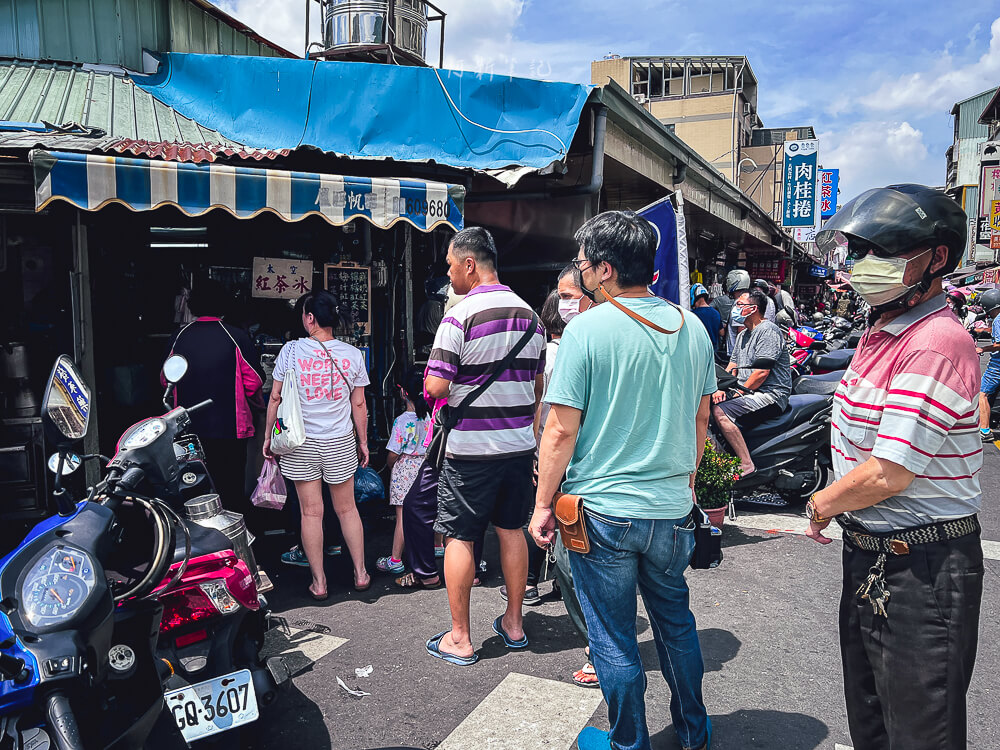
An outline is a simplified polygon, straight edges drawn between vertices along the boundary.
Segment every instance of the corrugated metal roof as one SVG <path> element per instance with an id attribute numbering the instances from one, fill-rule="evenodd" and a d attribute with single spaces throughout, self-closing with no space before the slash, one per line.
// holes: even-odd
<path id="1" fill-rule="evenodd" d="M 88 128 L 100 128 L 109 137 L 161 142 L 208 143 L 237 147 L 241 145 L 213 130 L 205 128 L 157 100 L 143 89 L 137 87 L 129 77 L 88 67 L 50 63 L 29 63 L 14 61 L 0 63 L 0 121 L 47 122 L 59 125 L 73 122 Z"/>
<path id="2" fill-rule="evenodd" d="M 976 138 L 986 139 L 989 135 L 989 126 L 979 123 L 980 116 L 999 89 L 994 88 L 960 102 L 953 107 L 952 112 L 958 119 L 957 138 L 961 139 Z"/>
<path id="3" fill-rule="evenodd" d="M 184 116 L 135 85 L 128 76 L 93 67 L 8 61 L 0 63 L 0 122 L 49 123 L 59 126 L 74 124 L 82 126 L 78 132 L 59 132 L 19 128 L 0 133 L 0 148 L 43 148 L 76 151 L 111 151 L 184 162 L 214 161 L 218 156 L 236 156 L 246 159 L 263 160 L 286 156 L 289 151 L 249 148 Z"/>
<path id="4" fill-rule="evenodd" d="M 0 57 L 120 65 L 131 70 L 143 70 L 143 50 L 295 57 L 293 53 L 267 40 L 207 0 L 0 0 Z"/>
<path id="5" fill-rule="evenodd" d="M 142 155 L 172 161 L 198 163 L 204 161 L 213 162 L 219 155 L 235 156 L 245 159 L 261 160 L 266 159 L 270 160 L 289 155 L 290 151 L 286 149 L 279 150 L 259 149 L 213 144 L 203 144 L 154 142 L 142 140 L 124 139 L 117 139 L 103 150 L 125 154 Z"/>

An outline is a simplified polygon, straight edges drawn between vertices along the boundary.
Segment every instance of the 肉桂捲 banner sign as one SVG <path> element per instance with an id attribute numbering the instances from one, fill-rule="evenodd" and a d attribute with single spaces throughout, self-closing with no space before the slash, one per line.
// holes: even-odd
<path id="1" fill-rule="evenodd" d="M 782 219 L 782 227 L 811 227 L 817 225 L 817 189 L 818 140 L 785 141 L 784 146 Z"/>
<path id="2" fill-rule="evenodd" d="M 252 269 L 252 296 L 260 298 L 285 299 L 296 299 L 312 289 L 313 275 L 313 262 L 303 260 L 254 257 Z"/>

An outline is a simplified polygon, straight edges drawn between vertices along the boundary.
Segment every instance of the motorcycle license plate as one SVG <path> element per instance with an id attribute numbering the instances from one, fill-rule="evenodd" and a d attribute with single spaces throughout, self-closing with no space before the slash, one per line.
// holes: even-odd
<path id="1" fill-rule="evenodd" d="M 186 741 L 191 742 L 211 735 L 215 735 L 254 721 L 259 717 L 258 706 L 251 674 L 247 669 L 165 693 L 164 699 Z"/>

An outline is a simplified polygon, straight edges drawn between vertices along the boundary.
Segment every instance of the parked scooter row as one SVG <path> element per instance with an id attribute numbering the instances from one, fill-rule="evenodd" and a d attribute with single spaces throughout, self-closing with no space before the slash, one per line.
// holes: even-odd
<path id="1" fill-rule="evenodd" d="M 268 621 L 267 602 L 257 589 L 256 569 L 241 518 L 222 512 L 217 495 L 209 493 L 185 501 L 184 487 L 212 488 L 195 437 L 186 435 L 191 413 L 207 404 L 174 409 L 133 426 L 122 436 L 114 459 L 73 453 L 72 448 L 86 435 L 91 405 L 90 390 L 69 358 L 58 358 L 44 396 L 43 421 L 58 452 L 50 461 L 60 514 L 38 524 L 0 564 L 0 744 L 14 748 L 182 747 L 256 721 L 262 707 L 272 704 L 289 675 L 279 657 L 262 664 L 260 651 Z M 61 481 L 87 460 L 108 460 L 108 474 L 82 501 L 73 502 Z M 171 358 L 163 372 L 175 384 L 187 370 L 183 358 Z M 185 448 L 175 453 L 175 441 Z"/>

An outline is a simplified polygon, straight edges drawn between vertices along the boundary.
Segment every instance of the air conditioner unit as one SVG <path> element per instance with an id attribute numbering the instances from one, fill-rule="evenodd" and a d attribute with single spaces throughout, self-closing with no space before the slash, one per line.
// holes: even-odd
<path id="1" fill-rule="evenodd" d="M 637 103 L 641 105 L 645 105 L 648 101 L 648 97 L 646 94 L 638 93 L 632 95 L 634 99 Z"/>
<path id="2" fill-rule="evenodd" d="M 748 115 L 752 113 L 753 109 L 752 108 L 752 104 L 749 102 L 744 102 L 744 114 Z"/>

